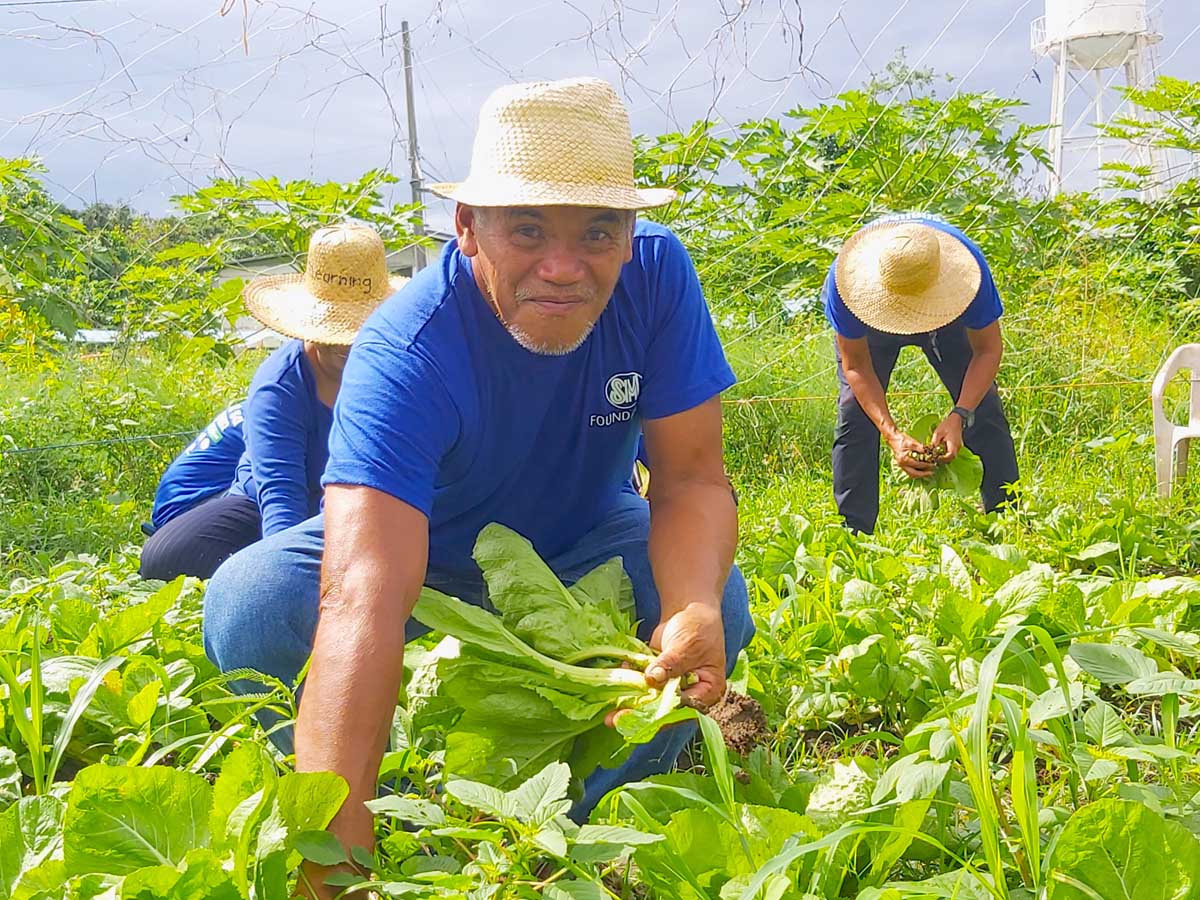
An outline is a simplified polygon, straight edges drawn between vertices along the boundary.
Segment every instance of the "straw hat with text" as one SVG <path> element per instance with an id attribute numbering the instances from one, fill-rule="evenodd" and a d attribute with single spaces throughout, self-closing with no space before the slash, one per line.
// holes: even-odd
<path id="1" fill-rule="evenodd" d="M 979 291 L 982 275 L 980 264 L 964 243 L 952 235 L 930 225 L 910 220 L 885 220 L 864 227 L 847 240 L 837 258 L 835 277 L 838 292 L 847 308 L 866 325 L 879 331 L 895 334 L 915 334 L 936 330 L 957 319 L 968 307 Z"/>
<path id="2" fill-rule="evenodd" d="M 664 205 L 674 199 L 677 192 L 668 188 L 636 188 L 634 183 L 633 146 L 628 114 L 615 91 L 606 81 L 593 78 L 578 78 L 549 82 L 522 83 L 501 87 L 491 94 L 481 109 L 469 176 L 464 182 L 432 184 L 431 191 L 469 206 L 496 207 L 568 205 L 634 210 Z"/>
<path id="3" fill-rule="evenodd" d="M 317 230 L 310 239 L 305 271 L 301 274 L 271 275 L 254 278 L 243 288 L 243 298 L 250 313 L 265 325 L 284 335 L 323 344 L 350 345 L 362 325 L 379 304 L 409 281 L 405 277 L 388 275 L 384 243 L 378 233 L 367 225 L 354 223 L 328 226 Z"/>

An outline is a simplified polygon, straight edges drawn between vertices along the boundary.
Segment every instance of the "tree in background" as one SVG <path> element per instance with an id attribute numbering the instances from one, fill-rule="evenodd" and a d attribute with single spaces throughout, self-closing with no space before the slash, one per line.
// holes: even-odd
<path id="1" fill-rule="evenodd" d="M 932 71 L 909 69 L 901 57 L 862 89 L 843 93 L 827 104 L 792 109 L 781 117 L 744 122 L 727 138 L 710 122 L 700 122 L 686 133 L 667 135 L 641 145 L 640 176 L 677 184 L 688 198 L 665 209 L 665 216 L 700 257 L 698 264 L 715 302 L 726 309 L 771 316 L 785 298 L 814 298 L 840 241 L 874 217 L 890 212 L 918 210 L 942 215 L 969 228 L 993 259 L 1029 261 L 1018 241 L 1029 215 L 1028 170 L 1047 162 L 1038 138 L 1042 128 L 1017 123 L 1015 111 L 1023 104 L 988 93 L 955 92 L 944 100 L 937 95 Z"/>
<path id="2" fill-rule="evenodd" d="M 86 255 L 80 244 L 86 228 L 51 199 L 37 176 L 45 170 L 36 160 L 21 158 L 0 158 L 0 301 L 9 312 L 6 321 L 26 333 L 16 335 L 20 340 L 50 327 L 73 332 L 79 311 L 72 306 L 60 288 L 61 281 L 81 271 Z"/>

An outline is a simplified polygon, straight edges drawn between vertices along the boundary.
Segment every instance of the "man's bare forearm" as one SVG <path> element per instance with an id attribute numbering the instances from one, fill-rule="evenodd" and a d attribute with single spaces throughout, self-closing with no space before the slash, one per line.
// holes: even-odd
<path id="1" fill-rule="evenodd" d="M 390 586 L 369 575 L 347 575 L 323 588 L 320 621 L 296 729 L 297 767 L 299 771 L 333 771 L 346 779 L 351 793 L 331 828 L 347 845 L 370 847 L 373 842 L 372 818 L 362 803 L 375 797 L 378 769 L 385 748 L 402 678 L 404 627 L 413 601 L 404 599 L 398 586 Z M 386 604 L 381 594 L 389 594 L 396 614 L 385 621 L 370 611 Z"/>
<path id="2" fill-rule="evenodd" d="M 715 604 L 719 608 L 725 585 L 732 567 L 737 539 L 737 517 L 731 489 L 728 484 L 705 481 L 686 482 L 676 487 L 656 493 L 653 472 L 651 478 L 651 525 L 649 539 L 649 557 L 660 595 L 663 620 L 691 603 Z"/>
<path id="3" fill-rule="evenodd" d="M 873 368 L 844 368 L 843 371 L 850 388 L 863 411 L 886 439 L 894 435 L 898 430 L 890 411 L 886 398 L 886 393 Z"/>
<path id="4" fill-rule="evenodd" d="M 362 804 L 375 796 L 378 771 L 401 686 L 405 627 L 424 580 L 428 549 L 428 530 L 425 515 L 395 498 L 365 487 L 331 485 L 326 491 L 324 551 L 320 616 L 296 730 L 297 768 L 302 771 L 332 771 L 346 779 L 351 793 L 330 828 L 348 847 L 373 845 L 372 817 Z"/>
<path id="5" fill-rule="evenodd" d="M 956 404 L 966 409 L 973 410 L 980 404 L 994 383 L 1000 368 L 1001 356 L 999 352 L 975 353 L 968 365 Z"/>

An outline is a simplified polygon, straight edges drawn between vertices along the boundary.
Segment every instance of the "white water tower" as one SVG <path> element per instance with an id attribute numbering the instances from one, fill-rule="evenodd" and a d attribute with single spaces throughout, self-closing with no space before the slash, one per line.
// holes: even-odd
<path id="1" fill-rule="evenodd" d="M 1048 148 L 1053 167 L 1047 179 L 1050 194 L 1060 193 L 1067 178 L 1078 172 L 1079 187 L 1094 188 L 1100 184 L 1100 169 L 1105 163 L 1121 160 L 1150 167 L 1155 174 L 1161 171 L 1157 150 L 1146 145 L 1133 148 L 1123 145 L 1124 153 L 1119 155 L 1098 127 L 1116 117 L 1141 116 L 1144 112 L 1111 89 L 1123 68 L 1125 87 L 1142 88 L 1151 87 L 1155 74 L 1154 48 L 1163 37 L 1147 12 L 1147 0 L 1046 0 L 1046 15 L 1032 23 L 1032 47 L 1036 54 L 1053 58 L 1054 68 Z M 1152 176 L 1151 183 L 1156 184 L 1159 178 Z"/>

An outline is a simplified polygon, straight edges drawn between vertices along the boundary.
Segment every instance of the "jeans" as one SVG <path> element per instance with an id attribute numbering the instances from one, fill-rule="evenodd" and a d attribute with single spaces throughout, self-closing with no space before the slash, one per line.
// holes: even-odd
<path id="1" fill-rule="evenodd" d="M 140 575 L 144 578 L 169 581 L 183 574 L 205 579 L 213 575 L 219 565 L 237 551 L 261 538 L 261 516 L 256 502 L 244 496 L 221 494 L 203 501 L 171 519 L 151 534 L 144 543 L 140 559 Z"/>
<path id="2" fill-rule="evenodd" d="M 879 512 L 879 470 L 880 432 L 863 410 L 844 376 L 840 353 L 836 353 L 839 384 L 838 414 L 832 453 L 834 499 L 847 526 L 862 533 L 873 533 Z M 867 337 L 873 368 L 885 392 L 902 347 L 919 346 L 956 403 L 972 354 L 965 326 L 953 324 L 935 331 L 916 335 L 892 335 L 870 330 Z M 963 432 L 964 445 L 979 456 L 984 468 L 981 492 L 984 509 L 990 512 L 1012 497 L 1006 486 L 1018 479 L 1018 467 L 1012 436 L 994 383 L 975 411 L 974 425 Z"/>
<path id="3" fill-rule="evenodd" d="M 265 539 L 232 556 L 209 581 L 204 600 L 203 626 L 206 654 L 223 671 L 246 667 L 292 683 L 310 654 L 317 623 L 320 568 L 323 545 L 323 516 L 319 516 Z M 633 585 L 640 638 L 647 641 L 660 620 L 660 601 L 648 558 L 649 508 L 645 500 L 631 493 L 622 495 L 620 504 L 568 551 L 545 562 L 569 585 L 603 561 L 620 556 Z M 598 769 L 585 779 L 583 798 L 570 813 L 577 819 L 584 818 L 604 795 L 619 785 L 668 771 L 695 731 L 694 723 L 665 728 L 651 742 L 635 747 L 627 761 L 615 769 Z M 735 567 L 728 579 L 721 602 L 727 667 L 731 671 L 738 655 L 754 634 L 745 580 Z M 448 573 L 429 570 L 425 584 L 478 605 L 485 599 L 481 573 Z M 284 753 L 293 752 L 291 727 L 276 730 L 271 737 Z M 412 618 L 405 627 L 408 641 L 426 631 Z M 234 690 L 257 690 L 253 683 L 234 684 Z"/>

